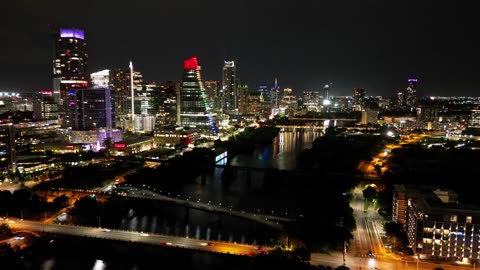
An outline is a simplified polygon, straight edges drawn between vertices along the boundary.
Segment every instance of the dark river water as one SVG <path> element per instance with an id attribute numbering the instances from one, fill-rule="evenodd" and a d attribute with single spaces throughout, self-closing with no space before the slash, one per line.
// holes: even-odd
<path id="1" fill-rule="evenodd" d="M 118 225 L 119 229 L 132 230 L 202 239 L 254 244 L 269 244 L 275 240 L 278 232 L 268 226 L 236 217 L 211 213 L 193 209 L 187 210 L 183 207 L 167 204 L 157 203 L 155 207 L 155 211 L 146 213 L 131 209 Z M 247 186 L 246 176 L 247 172 L 239 170 L 231 184 L 226 187 L 222 183 L 221 177 L 223 168 L 216 168 L 212 175 L 207 176 L 207 181 L 203 185 L 200 178 L 193 184 L 186 185 L 177 197 L 226 207 L 247 212 L 292 217 L 296 215 L 293 203 L 284 198 L 272 196 L 266 196 L 263 189 L 264 170 L 251 170 L 251 183 Z M 232 166 L 250 167 L 259 169 L 275 168 L 281 170 L 290 170 L 295 169 L 297 154 L 306 148 L 310 148 L 314 139 L 322 134 L 318 131 L 296 129 L 282 131 L 274 140 L 272 145 L 261 148 L 256 148 L 252 154 L 236 156 L 231 162 Z M 81 253 L 73 257 L 54 257 L 41 259 L 36 262 L 38 269 L 52 270 L 57 269 L 161 269 L 161 267 L 151 268 L 141 263 L 130 262 L 120 263 L 124 258 L 95 257 L 83 258 Z M 190 252 L 185 254 L 185 259 L 193 265 L 188 269 L 215 269 L 203 266 L 223 265 L 228 264 L 229 259 L 206 253 Z M 167 255 L 162 258 L 164 264 L 175 265 L 176 257 Z M 240 269 L 249 269 L 245 265 Z M 227 269 L 234 269 L 233 266 Z"/>

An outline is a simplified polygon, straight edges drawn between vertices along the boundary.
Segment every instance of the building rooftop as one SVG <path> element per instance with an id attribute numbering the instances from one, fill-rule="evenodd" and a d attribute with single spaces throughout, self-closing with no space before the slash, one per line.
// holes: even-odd
<path id="1" fill-rule="evenodd" d="M 407 194 L 408 199 L 414 201 L 417 207 L 421 209 L 425 212 L 436 213 L 448 213 L 452 212 L 457 213 L 460 211 L 466 214 L 467 213 L 480 215 L 480 207 L 476 205 L 465 204 L 458 201 L 458 195 L 454 190 L 446 189 L 436 186 L 411 185 L 393 185 L 396 192 Z"/>

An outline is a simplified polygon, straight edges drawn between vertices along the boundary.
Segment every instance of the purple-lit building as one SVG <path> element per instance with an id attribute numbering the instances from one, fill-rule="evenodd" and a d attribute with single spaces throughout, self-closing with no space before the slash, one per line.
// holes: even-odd
<path id="1" fill-rule="evenodd" d="M 72 109 L 69 105 L 71 100 L 75 94 L 75 90 L 89 87 L 88 84 L 89 75 L 87 71 L 88 61 L 88 57 L 84 31 L 80 29 L 74 29 L 60 28 L 55 34 L 55 49 L 53 63 L 53 79 L 54 101 L 63 106 L 62 114 L 63 126 L 72 127 L 72 117 L 71 113 Z"/>

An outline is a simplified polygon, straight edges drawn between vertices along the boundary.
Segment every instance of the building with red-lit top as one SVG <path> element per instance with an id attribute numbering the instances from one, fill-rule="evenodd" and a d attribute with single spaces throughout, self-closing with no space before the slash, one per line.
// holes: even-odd
<path id="1" fill-rule="evenodd" d="M 196 130 L 202 135 L 217 136 L 218 133 L 214 118 L 215 116 L 211 110 L 208 97 L 204 88 L 200 73 L 200 68 L 196 57 L 193 57 L 184 61 L 184 69 L 182 81 L 177 101 L 178 106 L 177 109 L 177 121 L 179 126 L 197 129 Z"/>

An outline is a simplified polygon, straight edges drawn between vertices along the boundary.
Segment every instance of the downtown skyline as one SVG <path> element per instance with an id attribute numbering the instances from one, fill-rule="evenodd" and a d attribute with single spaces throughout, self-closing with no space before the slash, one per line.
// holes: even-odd
<path id="1" fill-rule="evenodd" d="M 127 67 L 130 59 L 147 81 L 181 80 L 183 60 L 196 55 L 201 63 L 204 80 L 221 80 L 223 60 L 234 60 L 238 68 L 238 77 L 254 91 L 260 84 L 272 87 L 276 77 L 281 88 L 293 88 L 296 93 L 306 90 L 321 90 L 324 84 L 333 83 L 332 95 L 351 95 L 354 87 L 365 87 L 368 95 L 390 96 L 406 88 L 408 78 L 419 78 L 418 96 L 431 95 L 458 96 L 463 95 L 477 96 L 476 81 L 478 54 L 474 49 L 472 18 L 466 11 L 468 7 L 442 1 L 419 3 L 408 1 L 393 3 L 378 3 L 374 1 L 334 3 L 316 3 L 312 1 L 301 1 L 291 6 L 269 1 L 258 3 L 251 1 L 224 3 L 216 0 L 198 4 L 194 1 L 182 1 L 174 3 L 158 3 L 138 0 L 135 5 L 130 6 L 124 1 L 116 1 L 114 6 L 86 0 L 80 7 L 72 3 L 54 0 L 46 5 L 27 0 L 6 3 L 9 12 L 1 20 L 0 32 L 3 37 L 0 46 L 0 90 L 7 91 L 33 92 L 42 89 L 51 89 L 52 79 L 53 40 L 51 26 L 84 28 L 89 56 L 89 73 L 112 68 Z"/>

